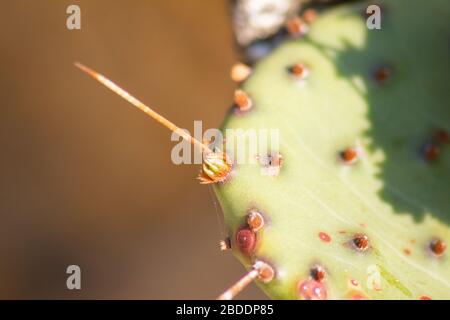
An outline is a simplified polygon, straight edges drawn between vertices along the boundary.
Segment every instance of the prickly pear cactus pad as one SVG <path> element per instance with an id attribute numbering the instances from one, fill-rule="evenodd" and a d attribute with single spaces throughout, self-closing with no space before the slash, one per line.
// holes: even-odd
<path id="1" fill-rule="evenodd" d="M 445 249 L 450 240 L 450 147 L 448 135 L 450 128 L 450 65 L 450 2 L 446 0 L 393 0 L 377 2 L 382 10 L 381 30 L 369 30 L 366 26 L 366 9 L 369 3 L 346 4 L 322 13 L 312 24 L 306 37 L 288 40 L 255 66 L 251 75 L 240 88 L 252 101 L 252 108 L 244 113 L 230 112 L 222 129 L 280 129 L 280 154 L 267 165 L 278 167 L 263 175 L 259 164 L 236 164 L 228 180 L 214 186 L 223 209 L 234 255 L 249 269 L 259 260 L 273 267 L 274 275 L 269 281 L 256 281 L 271 298 L 286 299 L 450 299 L 450 253 Z"/>

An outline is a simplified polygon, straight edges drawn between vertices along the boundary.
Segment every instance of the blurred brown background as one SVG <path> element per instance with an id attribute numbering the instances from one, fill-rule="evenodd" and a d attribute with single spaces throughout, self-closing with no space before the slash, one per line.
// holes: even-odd
<path id="1" fill-rule="evenodd" d="M 192 130 L 193 120 L 203 120 L 204 128 L 218 127 L 230 103 L 234 85 L 228 78 L 229 67 L 239 58 L 234 50 L 226 0 L 146 0 L 94 1 L 18 0 L 1 2 L 0 19 L 0 92 L 1 96 L 0 139 L 1 148 L 0 167 L 0 298 L 60 298 L 189 299 L 214 298 L 245 271 L 229 253 L 219 253 L 218 241 L 223 237 L 211 190 L 195 181 L 199 166 L 176 166 L 171 163 L 170 152 L 173 145 L 168 131 L 74 68 L 73 61 L 80 61 L 104 73 L 182 127 Z M 66 266 L 76 264 L 82 268 L 82 291 L 69 291 L 66 287 Z M 66 7 L 71 4 L 80 5 L 82 13 L 81 30 L 66 30 Z M 262 294 L 253 286 L 238 297 L 243 298 L 263 298 Z"/>

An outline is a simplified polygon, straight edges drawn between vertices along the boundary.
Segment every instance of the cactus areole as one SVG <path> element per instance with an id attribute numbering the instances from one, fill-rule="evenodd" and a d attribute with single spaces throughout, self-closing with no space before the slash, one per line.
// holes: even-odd
<path id="1" fill-rule="evenodd" d="M 243 164 L 233 168 L 233 175 L 226 183 L 213 185 L 222 207 L 233 253 L 248 270 L 254 270 L 255 261 L 267 261 L 273 269 L 273 277 L 268 281 L 254 280 L 271 298 L 286 299 L 450 299 L 450 256 L 446 247 L 450 240 L 450 150 L 448 135 L 450 127 L 449 89 L 450 77 L 450 2 L 446 0 L 421 1 L 417 0 L 376 1 L 382 8 L 381 30 L 368 30 L 365 11 L 369 3 L 361 2 L 341 5 L 318 14 L 303 37 L 290 37 L 269 55 L 255 65 L 250 76 L 240 85 L 238 101 L 245 107 L 247 95 L 251 97 L 252 111 L 239 116 L 232 112 L 226 118 L 222 128 L 280 129 L 280 152 L 283 156 L 283 165 L 276 176 L 262 175 L 260 165 Z M 260 225 L 259 216 L 248 216 L 253 207 L 262 212 L 266 223 Z M 419 16 L 410 8 L 426 6 Z"/>

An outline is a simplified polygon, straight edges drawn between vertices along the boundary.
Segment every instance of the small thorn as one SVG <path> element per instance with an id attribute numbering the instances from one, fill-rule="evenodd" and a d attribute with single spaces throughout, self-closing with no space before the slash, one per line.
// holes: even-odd
<path id="1" fill-rule="evenodd" d="M 251 99 L 247 93 L 244 91 L 239 89 L 235 91 L 234 96 L 234 102 L 240 111 L 246 111 L 253 107 L 252 106 L 253 103 Z"/>
<path id="2" fill-rule="evenodd" d="M 354 248 L 358 251 L 363 252 L 370 248 L 370 242 L 368 236 L 364 234 L 360 233 L 356 234 L 355 234 L 351 242 L 352 242 Z"/>
<path id="3" fill-rule="evenodd" d="M 295 37 L 303 36 L 305 34 L 309 31 L 309 28 L 307 24 L 303 22 L 303 20 L 299 17 L 295 17 L 286 22 L 286 29 L 288 32 L 290 36 Z"/>
<path id="4" fill-rule="evenodd" d="M 355 163 L 359 160 L 361 153 L 361 152 L 358 148 L 354 147 L 350 147 L 344 150 L 345 151 L 340 152 L 340 156 L 344 164 L 350 165 Z"/>
<path id="5" fill-rule="evenodd" d="M 254 280 L 258 278 L 260 280 L 265 283 L 270 282 L 274 277 L 275 273 L 272 267 L 268 264 L 264 262 L 260 261 L 256 261 L 251 270 L 249 271 L 239 280 L 218 297 L 217 300 L 230 300 L 237 296 L 238 294 Z"/>
<path id="6" fill-rule="evenodd" d="M 230 74 L 232 80 L 236 82 L 242 82 L 246 80 L 250 75 L 252 73 L 252 69 L 248 66 L 242 63 L 237 63 L 232 66 Z"/>
<path id="7" fill-rule="evenodd" d="M 292 76 L 293 77 L 298 80 L 304 80 L 308 77 L 309 73 L 309 70 L 304 63 L 298 63 L 288 68 L 289 72 Z"/>
<path id="8" fill-rule="evenodd" d="M 247 217 L 247 223 L 250 228 L 253 232 L 256 232 L 260 230 L 264 227 L 265 222 L 263 217 L 261 213 L 254 209 L 252 209 L 249 213 Z"/>
<path id="9" fill-rule="evenodd" d="M 423 150 L 423 155 L 424 153 L 425 159 L 429 162 L 433 162 L 437 160 L 439 158 L 440 152 L 441 151 L 439 146 L 433 143 L 430 143 L 426 144 Z"/>
<path id="10" fill-rule="evenodd" d="M 220 251 L 226 251 L 231 249 L 231 241 L 229 237 L 224 238 L 226 239 L 220 241 L 219 244 Z"/>
<path id="11" fill-rule="evenodd" d="M 377 82 L 381 84 L 387 81 L 391 76 L 392 75 L 392 71 L 390 67 L 384 66 L 380 66 L 382 67 L 377 68 L 374 73 L 374 77 Z"/>
<path id="12" fill-rule="evenodd" d="M 446 244 L 442 239 L 436 238 L 437 239 L 433 239 L 430 243 L 430 246 L 429 246 L 432 253 L 437 257 L 438 257 L 442 256 L 445 252 L 446 248 Z"/>
<path id="13" fill-rule="evenodd" d="M 315 280 L 315 281 L 322 282 L 324 281 L 326 276 L 326 272 L 324 268 L 321 266 L 319 265 L 315 265 L 311 268 L 310 272 L 311 278 Z"/>

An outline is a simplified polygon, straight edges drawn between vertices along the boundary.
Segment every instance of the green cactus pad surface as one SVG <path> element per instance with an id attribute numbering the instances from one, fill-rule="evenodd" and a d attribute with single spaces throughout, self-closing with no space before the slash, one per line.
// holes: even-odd
<path id="1" fill-rule="evenodd" d="M 369 30 L 366 26 L 365 3 L 342 5 L 320 14 L 304 38 L 288 40 L 256 65 L 251 76 L 241 87 L 253 100 L 253 108 L 246 113 L 230 112 L 222 129 L 278 129 L 280 133 L 280 152 L 283 158 L 279 173 L 265 174 L 260 164 L 236 164 L 228 180 L 214 187 L 222 207 L 234 255 L 249 269 L 257 259 L 268 263 L 276 270 L 273 281 L 258 284 L 271 298 L 282 299 L 326 298 L 331 299 L 450 299 L 450 254 L 444 246 L 450 243 L 450 146 L 445 135 L 450 131 L 450 61 L 450 2 L 446 0 L 393 0 L 378 1 L 382 9 L 381 30 Z M 256 210 L 264 216 L 265 224 L 256 234 L 256 244 L 242 250 L 242 243 L 237 242 L 236 235 L 246 224 L 249 210 Z M 288 69 L 298 63 L 304 64 L 310 70 L 306 80 L 296 80 Z M 342 160 L 344 150 L 357 150 L 356 161 L 350 164 Z M 317 266 L 321 271 L 320 279 L 316 278 Z M 349 152 L 347 161 L 356 155 Z"/>

